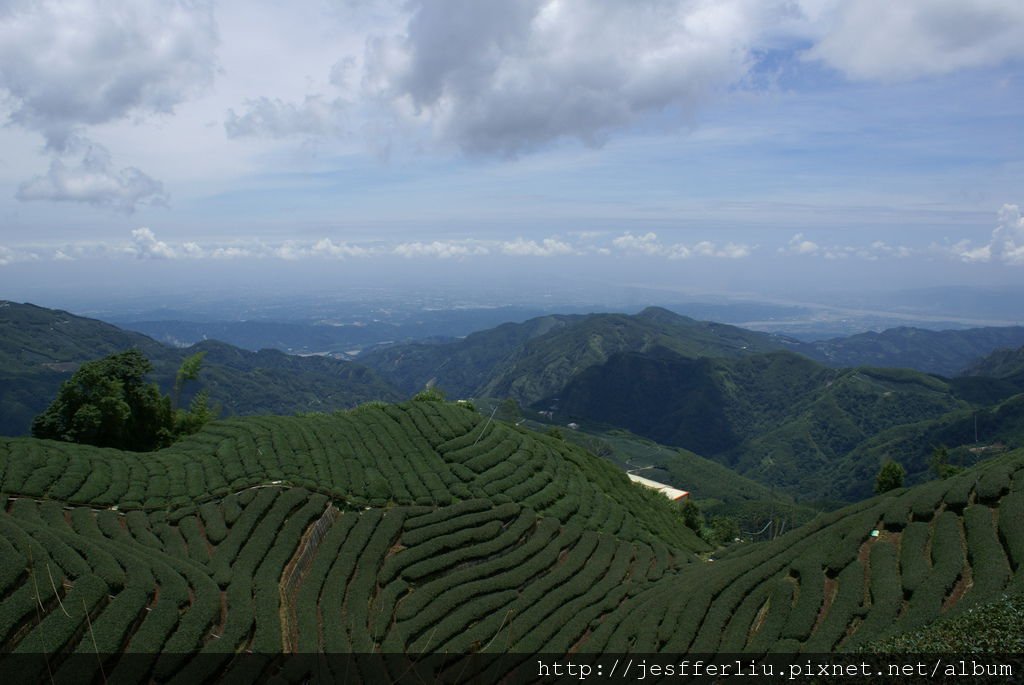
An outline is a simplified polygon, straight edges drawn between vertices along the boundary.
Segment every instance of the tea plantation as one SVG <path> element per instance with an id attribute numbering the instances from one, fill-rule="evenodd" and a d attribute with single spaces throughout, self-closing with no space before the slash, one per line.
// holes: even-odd
<path id="1" fill-rule="evenodd" d="M 888 494 L 818 518 L 769 544 L 735 545 L 720 559 L 704 561 L 709 548 L 686 527 L 669 501 L 633 485 L 614 466 L 562 441 L 494 422 L 458 405 L 416 400 L 402 405 L 368 406 L 333 416 L 234 419 L 215 423 L 171 448 L 146 455 L 32 439 L 0 439 L 0 652 L 43 654 L 29 680 L 83 667 L 71 654 L 96 654 L 91 673 L 73 673 L 84 681 L 212 680 L 236 668 L 274 669 L 272 655 L 283 652 L 505 653 L 623 651 L 825 651 L 856 648 L 881 637 L 910 631 L 1021 589 L 1024 552 L 1024 453 L 1012 453 L 950 479 Z M 245 652 L 268 655 L 265 662 L 235 658 Z"/>

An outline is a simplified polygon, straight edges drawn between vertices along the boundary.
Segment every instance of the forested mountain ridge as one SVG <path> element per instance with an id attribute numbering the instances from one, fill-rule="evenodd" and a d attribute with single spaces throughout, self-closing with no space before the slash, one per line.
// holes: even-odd
<path id="1" fill-rule="evenodd" d="M 548 315 L 519 324 L 508 324 L 469 335 L 463 340 L 434 344 L 404 343 L 368 351 L 358 358 L 410 395 L 432 383 L 459 397 L 512 397 L 524 405 L 557 393 L 570 377 L 591 365 L 603 363 L 615 352 L 642 352 L 662 346 L 686 357 L 728 357 L 782 350 L 796 352 L 833 368 L 863 367 L 904 368 L 951 377 L 997 349 L 1024 344 L 1024 327 L 997 327 L 938 331 L 904 327 L 809 343 L 774 334 L 756 332 L 729 325 L 694 320 L 660 307 L 650 307 L 637 314 Z"/>
<path id="2" fill-rule="evenodd" d="M 530 340 L 561 328 L 572 325 L 584 317 L 577 315 L 550 315 L 531 319 L 522 323 L 505 323 L 494 328 L 473 333 L 458 341 L 434 343 L 407 343 L 379 348 L 360 355 L 358 361 L 386 377 L 397 387 L 411 395 L 429 385 L 436 385 L 454 397 L 468 397 L 477 395 L 476 390 L 494 374 L 496 367 Z"/>
<path id="3" fill-rule="evenodd" d="M 251 352 L 211 340 L 184 349 L 168 347 L 138 333 L 124 331 L 110 324 L 61 311 L 4 301 L 0 303 L 0 434 L 17 435 L 27 434 L 32 420 L 48 406 L 63 383 L 81 363 L 136 347 L 154 364 L 153 378 L 166 392 L 173 384 L 176 371 L 184 358 L 203 350 L 206 354 L 198 382 L 187 386 L 181 401 L 187 402 L 191 392 L 205 387 L 212 403 L 221 406 L 225 414 L 290 413 L 348 408 L 369 400 L 398 400 L 400 393 L 372 371 L 360 365 L 322 357 L 295 357 L 273 350 Z"/>
<path id="4" fill-rule="evenodd" d="M 912 327 L 898 327 L 879 332 L 866 332 L 846 337 L 801 344 L 796 350 L 822 363 L 837 367 L 871 366 L 897 368 L 911 368 L 919 371 L 947 376 L 957 375 L 983 357 L 999 349 L 1024 345 L 1024 326 L 1007 326 L 937 331 Z"/>
<path id="5" fill-rule="evenodd" d="M 557 392 L 577 373 L 595 364 L 603 363 L 612 353 L 624 351 L 643 351 L 662 346 L 686 357 L 729 357 L 787 348 L 798 343 L 781 337 L 711 322 L 700 322 L 657 307 L 650 307 L 635 315 L 603 314 L 540 317 L 521 324 L 509 324 L 468 336 L 462 341 L 434 345 L 408 344 L 373 351 L 359 357 L 358 361 L 376 370 L 404 390 L 412 393 L 431 382 L 456 397 L 511 397 L 524 405 Z"/>
<path id="6" fill-rule="evenodd" d="M 1000 349 L 981 359 L 963 370 L 962 376 L 982 376 L 1010 380 L 1024 385 L 1024 346 L 1013 349 Z"/>
<path id="7" fill-rule="evenodd" d="M 779 352 L 727 359 L 717 358 L 688 359 L 663 348 L 646 353 L 623 352 L 578 374 L 554 397 L 540 401 L 534 406 L 554 411 L 556 420 L 619 425 L 658 442 L 682 447 L 730 466 L 746 476 L 783 487 L 804 498 L 827 498 L 834 495 L 833 479 L 845 483 L 850 476 L 827 468 L 865 441 L 890 428 L 938 418 L 971 405 L 956 396 L 954 388 L 941 378 L 908 370 L 863 368 L 831 369 L 795 353 Z M 871 492 L 871 478 L 855 489 L 863 496 Z M 877 471 L 877 459 L 870 467 Z"/>

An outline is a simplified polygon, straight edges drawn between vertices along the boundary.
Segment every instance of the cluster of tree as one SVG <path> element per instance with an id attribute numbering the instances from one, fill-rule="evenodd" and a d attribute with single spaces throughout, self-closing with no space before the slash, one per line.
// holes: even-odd
<path id="1" fill-rule="evenodd" d="M 707 520 L 697 504 L 686 498 L 681 506 L 680 511 L 684 524 L 709 544 L 716 546 L 728 545 L 741 536 L 741 531 L 736 520 L 729 516 L 713 516 Z"/>
<path id="2" fill-rule="evenodd" d="M 874 491 L 879 494 L 903 487 L 906 470 L 899 462 L 890 460 L 882 465 L 876 477 Z M 944 445 L 939 445 L 933 449 L 930 465 L 933 473 L 938 479 L 947 479 L 964 471 L 964 467 L 949 463 L 950 455 L 948 448 Z"/>
<path id="3" fill-rule="evenodd" d="M 133 349 L 84 364 L 61 387 L 54 402 L 32 422 L 32 434 L 36 437 L 136 451 L 149 451 L 165 447 L 184 435 L 192 434 L 217 415 L 217 410 L 210 407 L 206 391 L 201 391 L 194 396 L 187 409 L 178 408 L 182 388 L 187 382 L 197 380 L 205 353 L 201 352 L 186 358 L 177 372 L 172 396 L 162 394 L 156 384 L 145 380 L 153 365 L 139 350 Z"/>

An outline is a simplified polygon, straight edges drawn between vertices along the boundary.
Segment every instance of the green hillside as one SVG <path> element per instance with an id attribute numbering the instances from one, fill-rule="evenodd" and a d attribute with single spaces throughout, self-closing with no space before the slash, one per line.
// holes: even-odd
<path id="1" fill-rule="evenodd" d="M 125 331 L 100 321 L 28 304 L 0 302 L 0 435 L 28 434 L 32 420 L 50 404 L 61 385 L 81 363 L 137 347 L 154 365 L 153 379 L 167 391 L 173 384 L 175 374 L 183 359 L 201 350 L 206 352 L 199 383 L 187 388 L 183 401 L 200 386 L 208 390 L 212 402 L 221 406 L 225 414 L 290 413 L 347 408 L 369 400 L 396 400 L 400 393 L 364 366 L 323 357 L 295 357 L 272 350 L 251 352 L 211 340 L 183 349 L 167 347 L 142 335 Z"/>
<path id="2" fill-rule="evenodd" d="M 958 374 L 982 357 L 1002 348 L 1024 345 L 1024 326 L 1006 326 L 936 331 L 910 327 L 899 327 L 879 332 L 868 332 L 841 338 L 802 344 L 798 351 L 820 362 L 837 367 L 869 366 L 891 368 L 911 368 L 919 371 L 947 376 Z"/>
<path id="3" fill-rule="evenodd" d="M 860 648 L 895 635 L 918 632 L 939 619 L 955 617 L 1024 589 L 1024 526 L 1020 525 L 1024 509 L 1024 451 L 1018 451 L 952 478 L 890 493 L 820 517 L 770 543 L 739 546 L 712 564 L 687 566 L 626 601 L 593 632 L 585 646 L 588 651 L 753 652 L 773 651 L 822 653 Z M 1022 631 L 1020 623 L 1007 628 L 1018 644 Z"/>
<path id="4" fill-rule="evenodd" d="M 525 405 L 559 392 L 579 371 L 604 362 L 613 354 L 624 351 L 642 352 L 661 346 L 685 357 L 730 357 L 782 349 L 798 343 L 775 336 L 717 323 L 696 321 L 661 308 L 651 307 L 636 315 L 612 314 L 595 314 L 584 316 L 548 316 L 518 324 L 509 324 L 468 336 L 462 341 L 435 345 L 413 344 L 395 346 L 360 356 L 359 361 L 374 369 L 407 392 L 415 392 L 431 382 L 457 397 L 510 397 Z"/>
<path id="5" fill-rule="evenodd" d="M 529 651 L 556 645 L 566 651 L 593 622 L 649 583 L 694 561 L 706 546 L 683 525 L 672 503 L 631 483 L 615 467 L 564 442 L 514 429 L 459 406 L 419 401 L 403 405 L 369 406 L 334 416 L 240 419 L 217 422 L 171 448 L 144 455 L 25 438 L 0 440 L 0 487 L 6 505 L 1 516 L 0 651 L 46 653 L 56 671 L 69 653 L 91 649 L 82 632 L 85 608 L 100 652 L 114 654 L 103 666 L 108 677 L 139 662 L 117 662 L 117 651 L 165 652 L 150 668 L 159 680 L 173 673 L 201 680 L 222 667 L 218 658 L 186 663 L 185 654 L 199 652 L 230 657 L 239 651 L 468 651 L 489 643 L 499 650 Z M 47 613 L 37 613 L 36 587 Z"/>
<path id="6" fill-rule="evenodd" d="M 825 472 L 825 480 L 832 482 L 835 497 L 850 500 L 869 496 L 870 489 L 867 485 L 880 465 L 889 459 L 900 462 L 908 472 L 908 484 L 933 477 L 930 464 L 933 452 L 939 445 L 948 449 L 950 463 L 955 466 L 970 466 L 984 459 L 1024 445 L 1024 395 L 1017 395 L 990 407 L 958 410 L 935 419 L 895 427 L 881 432 L 858 446 L 829 466 Z"/>
<path id="7" fill-rule="evenodd" d="M 605 431 L 590 432 L 568 430 L 564 432 L 565 438 L 637 475 L 690 492 L 690 498 L 707 518 L 726 516 L 736 521 L 742 531 L 760 531 L 770 520 L 779 523 L 778 529 L 795 527 L 808 521 L 818 512 L 814 508 L 797 503 L 792 496 L 743 476 L 730 468 L 685 449 L 666 446 L 618 428 Z"/>
<path id="8" fill-rule="evenodd" d="M 994 352 L 964 369 L 963 376 L 982 376 L 1016 381 L 1019 385 L 1024 386 L 1024 346 L 1014 349 L 1001 349 Z"/>
<path id="9" fill-rule="evenodd" d="M 529 654 L 610 651 L 832 651 L 926 626 L 1019 589 L 1024 548 L 1024 451 L 1004 456 L 951 479 L 888 494 L 821 517 L 771 543 L 737 544 L 716 561 L 700 562 L 695 553 L 707 548 L 684 527 L 668 501 L 631 484 L 614 466 L 561 441 L 493 422 L 462 406 L 422 401 L 390 406 L 370 406 L 334 416 L 237 419 L 217 422 L 172 448 L 144 455 L 30 439 L 0 439 L 0 487 L 5 503 L 0 522 L 0 651 L 47 655 L 17 674 L 25 680 L 54 678 L 201 681 L 231 675 L 254 680 L 283 666 L 268 657 L 277 652 L 400 652 L 415 654 L 485 652 Z M 158 655 L 146 660 L 120 658 L 123 651 Z M 496 683 L 503 672 L 468 673 Z M 269 656 L 263 660 L 234 658 L 247 651 Z M 516 660 L 475 666 L 510 669 Z M 88 662 L 68 659 L 75 654 L 100 655 Z M 284 672 L 286 680 L 303 680 L 304 672 Z"/>
<path id="10" fill-rule="evenodd" d="M 522 323 L 506 323 L 491 329 L 470 334 L 460 341 L 440 343 L 408 343 L 381 348 L 359 356 L 359 362 L 375 370 L 404 392 L 411 395 L 427 386 L 436 384 L 453 397 L 468 397 L 480 395 L 475 391 L 493 375 L 498 364 L 514 353 L 531 339 L 578 322 L 582 317 L 570 315 L 552 315 L 531 319 Z"/>
<path id="11" fill-rule="evenodd" d="M 729 466 L 757 480 L 787 488 L 802 499 L 826 498 L 834 495 L 833 479 L 852 484 L 853 472 L 824 471 L 838 459 L 877 434 L 895 426 L 937 418 L 969 405 L 955 397 L 949 384 L 938 378 L 907 370 L 875 369 L 830 369 L 797 354 L 780 352 L 729 359 L 687 359 L 666 350 L 655 350 L 648 354 L 622 353 L 579 374 L 554 398 L 537 403 L 537 407 L 557 406 L 556 416 L 565 421 L 618 425 L 661 443 L 683 447 Z M 864 485 L 869 493 L 878 462 L 871 462 L 872 473 Z"/>

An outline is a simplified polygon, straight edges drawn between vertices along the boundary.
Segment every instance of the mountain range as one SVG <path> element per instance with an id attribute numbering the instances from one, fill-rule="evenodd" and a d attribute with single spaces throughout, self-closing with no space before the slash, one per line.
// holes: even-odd
<path id="1" fill-rule="evenodd" d="M 62 311 L 9 302 L 0 302 L 0 435 L 27 435 L 32 419 L 49 405 L 61 385 L 81 363 L 136 347 L 154 364 L 154 379 L 166 392 L 173 384 L 175 374 L 183 359 L 197 352 L 206 352 L 198 383 L 184 392 L 181 400 L 186 402 L 197 388 L 206 388 L 213 404 L 220 406 L 225 415 L 269 413 L 286 414 L 309 411 L 326 411 L 348 408 L 369 400 L 399 400 L 400 393 L 365 366 L 319 356 L 290 356 L 276 350 L 253 352 L 210 340 L 185 349 L 167 346 L 146 337 L 97 320 L 80 317 Z"/>
<path id="2" fill-rule="evenodd" d="M 153 359 L 155 379 L 166 389 L 183 357 L 201 351 L 206 353 L 200 384 L 227 415 L 333 411 L 373 400 L 393 401 L 433 385 L 455 398 L 511 398 L 538 420 L 561 424 L 574 423 L 597 433 L 620 427 L 655 442 L 684 449 L 801 500 L 833 505 L 870 495 L 875 471 L 888 458 L 902 462 L 912 483 L 927 478 L 932 450 L 946 444 L 960 464 L 974 464 L 987 450 L 1015 444 L 1021 430 L 1019 393 L 1024 392 L 1019 352 L 989 349 L 1016 340 L 1023 328 L 931 332 L 902 329 L 810 344 L 779 336 L 682 316 L 653 306 L 637 314 L 548 315 L 473 333 L 460 340 L 404 343 L 371 350 L 352 363 L 322 356 L 290 356 L 274 350 L 249 351 L 211 340 L 183 349 L 166 346 L 142 335 L 63 312 L 7 302 L 0 306 L 1 429 L 8 434 L 23 434 L 78 363 L 135 346 Z M 912 369 L 882 368 L 902 360 L 965 367 L 967 375 L 943 377 Z M 813 357 L 834 363 L 867 359 L 882 365 L 850 367 L 827 366 Z M 970 355 L 994 353 L 984 360 Z"/>

